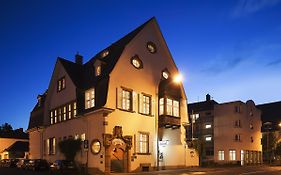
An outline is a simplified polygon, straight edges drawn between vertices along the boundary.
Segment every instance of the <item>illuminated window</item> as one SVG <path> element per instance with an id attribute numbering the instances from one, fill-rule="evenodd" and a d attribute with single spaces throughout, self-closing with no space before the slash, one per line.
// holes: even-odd
<path id="1" fill-rule="evenodd" d="M 220 150 L 218 152 L 218 160 L 224 160 L 224 151 Z"/>
<path id="2" fill-rule="evenodd" d="M 127 90 L 123 89 L 122 90 L 122 101 L 121 108 L 125 110 L 131 111 L 132 109 L 132 91 Z"/>
<path id="3" fill-rule="evenodd" d="M 56 140 L 53 136 L 53 138 L 49 138 L 47 142 L 48 144 L 48 150 L 49 148 L 48 152 L 50 155 L 54 155 L 56 152 Z"/>
<path id="4" fill-rule="evenodd" d="M 63 119 L 65 122 L 66 118 L 66 106 L 64 106 L 63 109 Z"/>
<path id="5" fill-rule="evenodd" d="M 229 160 L 231 161 L 235 161 L 236 159 L 236 150 L 229 150 Z"/>
<path id="6" fill-rule="evenodd" d="M 65 81 L 65 77 L 64 77 L 60 79 L 59 78 L 57 85 L 57 91 L 59 92 L 63 90 L 63 88 L 64 90 L 66 86 Z"/>
<path id="7" fill-rule="evenodd" d="M 169 73 L 167 71 L 163 71 L 162 73 L 162 77 L 165 79 L 168 79 L 169 77 Z"/>
<path id="8" fill-rule="evenodd" d="M 143 109 L 142 113 L 145 114 L 149 115 L 150 113 L 151 115 L 151 97 L 149 96 L 144 95 L 141 97 L 143 97 L 142 101 Z"/>
<path id="9" fill-rule="evenodd" d="M 73 114 L 75 118 L 77 114 L 77 109 L 76 102 L 74 102 L 73 105 Z"/>
<path id="10" fill-rule="evenodd" d="M 179 102 L 175 100 L 173 100 L 173 116 L 178 117 L 179 117 Z"/>
<path id="11" fill-rule="evenodd" d="M 135 56 L 131 58 L 131 63 L 135 68 L 139 69 L 143 68 L 143 64 L 139 57 L 137 56 L 139 55 L 135 55 Z"/>
<path id="12" fill-rule="evenodd" d="M 53 116 L 53 111 L 51 111 L 50 114 L 50 124 L 53 124 L 53 119 L 54 121 Z"/>
<path id="13" fill-rule="evenodd" d="M 109 51 L 108 50 L 104 50 L 101 54 L 102 59 L 103 58 L 107 56 L 108 54 L 109 56 Z"/>
<path id="14" fill-rule="evenodd" d="M 77 140 L 79 139 L 79 135 L 77 134 L 75 134 L 74 139 Z"/>
<path id="15" fill-rule="evenodd" d="M 190 116 L 193 124 L 194 123 L 195 123 L 196 120 L 199 119 L 199 114 L 191 114 Z"/>
<path id="16" fill-rule="evenodd" d="M 55 110 L 54 113 L 54 123 L 57 123 L 57 110 Z"/>
<path id="17" fill-rule="evenodd" d="M 68 119 L 71 119 L 72 115 L 72 108 L 70 103 L 68 106 Z"/>
<path id="18" fill-rule="evenodd" d="M 175 100 L 174 100 L 167 98 L 166 101 L 166 114 L 169 115 L 177 117 L 179 117 L 179 101 Z"/>
<path id="19" fill-rule="evenodd" d="M 95 88 L 91 89 L 85 92 L 85 109 L 91 108 L 95 106 L 95 89 L 93 89 Z"/>
<path id="20" fill-rule="evenodd" d="M 82 135 L 81 133 L 81 141 L 84 141 L 86 138 L 86 136 L 84 132 Z"/>
<path id="21" fill-rule="evenodd" d="M 210 124 L 206 124 L 205 127 L 207 129 L 211 128 L 213 126 Z"/>
<path id="22" fill-rule="evenodd" d="M 144 133 L 140 132 L 139 135 L 139 153 L 149 153 L 149 137 L 148 133 Z"/>
<path id="23" fill-rule="evenodd" d="M 212 136 L 206 136 L 205 139 L 205 141 L 209 142 L 212 141 Z"/>
<path id="24" fill-rule="evenodd" d="M 101 74 L 101 66 L 99 66 L 101 65 L 97 66 L 96 71 L 96 76 L 100 76 Z"/>
<path id="25" fill-rule="evenodd" d="M 156 53 L 157 49 L 156 50 L 156 45 L 152 42 L 148 42 L 147 44 L 147 48 L 150 53 Z"/>
<path id="26" fill-rule="evenodd" d="M 167 109 L 166 113 L 167 115 L 171 115 L 172 117 L 173 113 L 173 101 L 172 100 L 167 98 L 166 101 L 166 111 Z"/>
<path id="27" fill-rule="evenodd" d="M 61 108 L 59 108 L 58 111 L 58 120 L 60 123 L 61 119 Z"/>
<path id="28" fill-rule="evenodd" d="M 164 113 L 164 98 L 160 98 L 159 101 L 159 115 L 163 115 Z"/>

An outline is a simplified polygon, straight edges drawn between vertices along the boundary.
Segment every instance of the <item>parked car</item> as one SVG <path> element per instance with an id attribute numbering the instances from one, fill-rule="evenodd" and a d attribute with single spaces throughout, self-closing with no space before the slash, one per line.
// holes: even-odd
<path id="1" fill-rule="evenodd" d="M 2 159 L 1 162 L 1 167 L 10 167 L 11 163 L 11 159 Z"/>
<path id="2" fill-rule="evenodd" d="M 17 168 L 26 169 L 27 168 L 27 164 L 28 164 L 30 160 L 28 159 L 21 159 L 17 162 L 17 166 L 16 164 Z"/>
<path id="3" fill-rule="evenodd" d="M 55 162 L 50 165 L 50 168 L 51 172 L 69 173 L 73 173 L 74 174 L 78 172 L 78 168 L 74 161 L 64 160 L 56 160 Z"/>
<path id="4" fill-rule="evenodd" d="M 10 159 L 9 166 L 10 167 L 17 167 L 17 162 L 21 159 Z"/>
<path id="5" fill-rule="evenodd" d="M 48 162 L 44 159 L 31 159 L 26 165 L 26 169 L 35 171 L 38 170 L 48 170 L 50 166 Z"/>
<path id="6" fill-rule="evenodd" d="M 0 162 L 0 167 L 7 167 L 8 163 L 9 163 L 9 159 L 2 159 Z"/>

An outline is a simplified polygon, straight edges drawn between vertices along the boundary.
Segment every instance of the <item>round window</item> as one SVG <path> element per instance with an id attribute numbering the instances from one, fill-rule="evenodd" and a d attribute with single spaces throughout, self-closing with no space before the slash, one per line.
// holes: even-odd
<path id="1" fill-rule="evenodd" d="M 162 73 L 162 77 L 165 79 L 168 79 L 169 77 L 169 73 L 167 71 L 163 71 Z"/>
<path id="2" fill-rule="evenodd" d="M 131 58 L 131 63 L 135 68 L 139 69 L 143 68 L 143 66 L 142 62 L 138 56 L 136 54 L 135 56 Z"/>
<path id="3" fill-rule="evenodd" d="M 109 51 L 108 50 L 104 50 L 101 54 L 102 59 L 103 58 L 107 56 L 108 54 L 109 56 Z"/>
<path id="4" fill-rule="evenodd" d="M 92 141 L 91 146 L 91 152 L 94 154 L 98 154 L 101 150 L 101 142 L 97 139 L 96 139 Z"/>
<path id="5" fill-rule="evenodd" d="M 156 50 L 156 45 L 152 42 L 148 42 L 147 44 L 147 48 L 150 53 L 156 53 L 157 49 Z"/>

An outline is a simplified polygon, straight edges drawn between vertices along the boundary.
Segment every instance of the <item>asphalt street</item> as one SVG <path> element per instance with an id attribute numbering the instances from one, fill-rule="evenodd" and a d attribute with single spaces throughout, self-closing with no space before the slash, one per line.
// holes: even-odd
<path id="1" fill-rule="evenodd" d="M 266 166 L 247 166 L 245 167 L 230 167 L 208 168 L 189 168 L 185 169 L 169 170 L 154 171 L 150 172 L 132 173 L 114 173 L 111 175 L 122 175 L 126 174 L 133 175 L 281 175 L 281 166 L 276 166 L 272 167 Z M 43 172 L 36 172 L 24 170 L 22 170 L 14 168 L 0 168 L 0 175 L 47 175 L 51 174 L 47 171 Z"/>

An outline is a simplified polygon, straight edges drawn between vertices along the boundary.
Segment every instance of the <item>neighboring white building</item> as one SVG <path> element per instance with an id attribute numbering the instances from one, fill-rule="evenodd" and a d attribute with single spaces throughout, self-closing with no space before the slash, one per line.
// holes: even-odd
<path id="1" fill-rule="evenodd" d="M 103 50 L 83 65 L 83 57 L 77 54 L 75 63 L 61 58 L 57 60 L 48 89 L 44 94 L 38 96 L 38 102 L 31 113 L 28 131 L 30 135 L 30 158 L 42 158 L 52 161 L 64 158 L 58 149 L 58 142 L 68 137 L 79 138 L 89 141 L 89 151 L 83 151 L 76 155 L 76 160 L 84 164 L 88 163 L 88 167 L 92 170 L 107 172 L 120 172 L 145 171 L 158 167 L 173 168 L 199 165 L 194 150 L 187 148 L 185 140 L 185 127 L 188 122 L 187 100 L 183 86 L 181 82 L 174 82 L 174 79 L 179 73 L 160 30 L 154 17 L 148 21 L 127 35 Z"/>
<path id="2" fill-rule="evenodd" d="M 218 103 L 210 98 L 209 93 L 206 97 L 206 101 L 189 104 L 188 106 L 190 113 L 190 118 L 194 117 L 193 130 L 193 138 L 198 138 L 204 141 L 205 147 L 205 154 L 202 162 L 215 162 L 220 164 L 239 163 L 242 165 L 255 164 L 262 164 L 262 147 L 261 140 L 262 136 L 261 131 L 261 111 L 257 108 L 252 100 L 247 101 L 246 103 L 239 101 L 224 103 Z"/>

